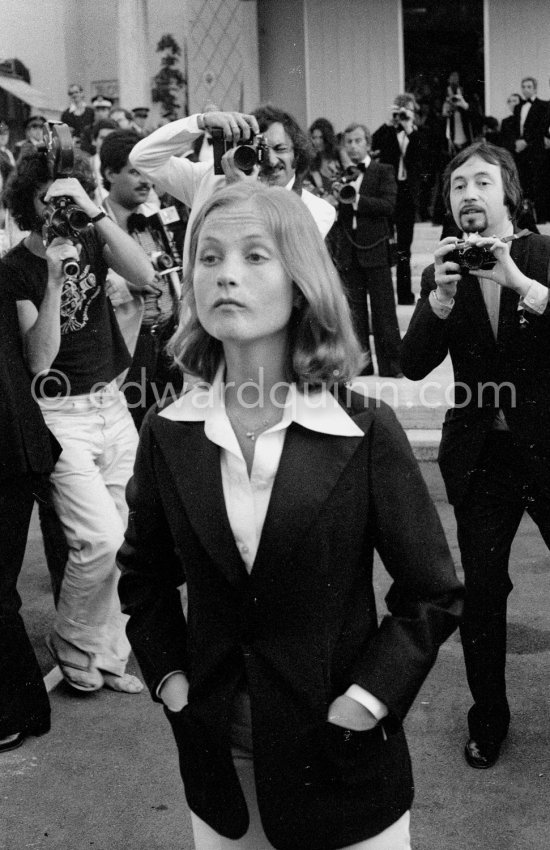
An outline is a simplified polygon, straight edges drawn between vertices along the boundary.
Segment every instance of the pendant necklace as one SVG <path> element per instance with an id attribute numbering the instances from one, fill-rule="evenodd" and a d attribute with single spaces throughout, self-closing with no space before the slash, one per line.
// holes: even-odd
<path id="1" fill-rule="evenodd" d="M 278 421 L 276 417 L 268 418 L 264 419 L 256 428 L 249 428 L 240 418 L 236 412 L 232 409 L 230 417 L 228 410 L 225 411 L 230 419 L 235 419 L 236 421 L 245 432 L 245 436 L 253 442 L 255 441 L 260 432 L 262 432 L 273 426 Z"/>

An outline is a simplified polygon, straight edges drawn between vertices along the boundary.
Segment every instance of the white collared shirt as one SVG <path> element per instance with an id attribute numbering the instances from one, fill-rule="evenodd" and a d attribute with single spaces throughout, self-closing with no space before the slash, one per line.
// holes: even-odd
<path id="1" fill-rule="evenodd" d="M 309 430 L 342 437 L 363 437 L 364 433 L 353 421 L 330 392 L 326 389 L 305 394 L 299 391 L 295 384 L 290 384 L 281 420 L 257 436 L 254 442 L 255 449 L 250 477 L 237 439 L 225 409 L 223 375 L 225 367 L 222 363 L 211 386 L 197 385 L 161 412 L 159 416 L 174 421 L 203 421 L 206 437 L 220 447 L 221 476 L 226 510 L 235 541 L 247 571 L 251 572 L 257 552 L 288 427 L 294 422 Z M 364 706 L 379 720 L 387 715 L 387 708 L 382 702 L 358 685 L 352 685 L 346 693 Z"/>
<path id="2" fill-rule="evenodd" d="M 523 134 L 525 122 L 532 105 L 532 101 L 529 99 L 524 102 L 521 107 L 520 114 L 520 137 L 523 137 Z"/>

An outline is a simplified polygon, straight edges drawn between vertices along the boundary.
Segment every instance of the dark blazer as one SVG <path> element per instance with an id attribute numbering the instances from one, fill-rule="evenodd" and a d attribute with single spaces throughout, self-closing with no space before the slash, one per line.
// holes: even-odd
<path id="1" fill-rule="evenodd" d="M 473 276 L 466 276 L 459 282 L 454 306 L 447 320 L 440 320 L 432 311 L 428 298 L 430 291 L 436 287 L 433 264 L 422 272 L 421 295 L 402 343 L 401 363 L 404 374 L 412 380 L 420 380 L 440 364 L 449 352 L 453 363 L 455 386 L 455 406 L 446 413 L 439 454 L 439 460 L 450 503 L 457 504 L 464 498 L 487 434 L 492 427 L 497 410 L 502 408 L 510 429 L 531 455 L 542 476 L 550 483 L 550 308 L 541 316 L 525 312 L 526 325 L 521 323 L 522 313 L 518 311 L 519 295 L 508 288 L 503 288 L 501 295 L 498 334 L 495 341 L 479 283 Z M 517 265 L 527 276 L 548 286 L 550 238 L 531 234 L 512 243 L 511 254 Z"/>
<path id="2" fill-rule="evenodd" d="M 548 102 L 535 98 L 527 115 L 523 129 L 523 135 L 520 131 L 521 123 L 521 109 L 525 101 L 522 101 L 516 105 L 513 116 L 514 118 L 515 139 L 524 139 L 532 149 L 532 153 L 543 151 L 543 138 L 547 128 L 548 108 Z"/>
<path id="3" fill-rule="evenodd" d="M 517 137 L 517 123 L 515 115 L 509 115 L 502 120 L 500 127 L 500 145 L 508 150 L 513 154 L 515 153 L 515 141 Z"/>
<path id="4" fill-rule="evenodd" d="M 422 136 L 416 128 L 408 135 L 408 144 L 405 152 L 404 163 L 406 170 L 406 181 L 414 201 L 417 204 L 421 187 L 423 157 Z M 394 171 L 394 175 L 397 180 L 401 151 L 397 136 L 396 128 L 392 125 L 384 124 L 374 132 L 372 139 L 372 151 L 379 151 L 378 162 L 391 165 Z"/>
<path id="5" fill-rule="evenodd" d="M 270 842 L 280 850 L 328 850 L 354 843 L 385 829 L 410 807 L 413 790 L 408 752 L 401 723 L 436 658 L 438 647 L 455 628 L 461 607 L 461 592 L 440 523 L 405 436 L 388 406 L 349 392 L 353 419 L 365 433 L 363 437 L 329 436 L 292 424 L 288 430 L 255 563 L 248 575 L 234 541 L 224 504 L 218 447 L 205 437 L 203 422 L 171 422 L 151 410 L 143 425 L 134 475 L 128 486 L 129 526 L 118 558 L 122 573 L 119 589 L 124 611 L 130 615 L 127 632 L 152 695 L 165 674 L 182 669 L 190 681 L 189 704 L 179 713 L 168 712 L 180 753 L 180 766 L 190 808 L 222 835 L 237 839 L 248 829 L 248 813 L 230 756 L 228 730 L 233 699 L 245 676 L 251 702 L 256 787 L 262 822 Z M 362 686 L 389 706 L 389 716 L 371 732 L 353 733 L 326 723 L 328 705 L 353 682 Z M 394 582 L 386 600 L 391 614 L 378 623 L 372 580 L 373 551 L 376 546 Z M 177 587 L 187 580 L 189 609 L 186 624 Z"/>
<path id="6" fill-rule="evenodd" d="M 348 269 L 353 261 L 353 246 L 359 246 L 356 251 L 357 262 L 363 268 L 389 266 L 388 241 L 390 233 L 388 219 L 394 214 L 397 191 L 397 186 L 392 166 L 372 160 L 365 172 L 359 190 L 358 208 L 356 212 L 357 230 L 352 229 L 354 211 L 351 204 L 339 204 L 337 223 L 341 237 L 339 247 L 338 261 L 341 268 Z"/>

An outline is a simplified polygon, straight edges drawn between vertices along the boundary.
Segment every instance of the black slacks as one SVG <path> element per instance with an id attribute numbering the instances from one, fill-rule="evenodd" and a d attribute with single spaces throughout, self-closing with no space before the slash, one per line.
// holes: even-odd
<path id="1" fill-rule="evenodd" d="M 47 725 L 50 715 L 49 701 L 37 660 L 31 645 L 20 614 L 21 600 L 16 587 L 23 561 L 34 500 L 41 492 L 45 482 L 31 476 L 24 476 L 0 482 L 0 738 Z"/>
<path id="2" fill-rule="evenodd" d="M 506 736 L 510 718 L 505 679 L 507 598 L 513 586 L 509 576 L 509 558 L 511 546 L 525 510 L 538 525 L 546 545 L 550 548 L 550 481 L 544 479 L 547 467 L 541 459 L 534 458 L 518 445 L 510 433 L 494 431 L 488 437 L 481 457 L 465 498 L 455 509 L 458 537 L 465 577 L 466 596 L 461 631 L 467 678 L 474 702 L 468 717 L 471 736 L 478 740 L 497 743 Z"/>
<path id="3" fill-rule="evenodd" d="M 401 341 L 396 312 L 391 271 L 389 266 L 370 268 L 362 268 L 355 260 L 345 272 L 345 282 L 348 299 L 357 335 L 364 351 L 370 351 L 369 340 L 369 314 L 367 297 L 370 301 L 374 341 L 379 373 L 382 376 L 391 376 L 401 371 L 400 362 Z"/>

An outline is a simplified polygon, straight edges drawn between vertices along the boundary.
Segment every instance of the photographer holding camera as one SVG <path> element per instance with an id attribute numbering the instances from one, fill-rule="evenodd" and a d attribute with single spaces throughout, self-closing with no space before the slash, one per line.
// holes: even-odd
<path id="1" fill-rule="evenodd" d="M 236 112 L 207 112 L 174 121 L 158 129 L 137 144 L 129 158 L 132 165 L 145 175 L 159 188 L 186 204 L 191 209 L 183 249 L 183 269 L 187 266 L 189 237 L 196 212 L 218 188 L 240 180 L 261 180 L 269 185 L 279 185 L 297 192 L 312 214 L 324 239 L 335 220 L 335 209 L 327 202 L 302 189 L 300 182 L 309 167 L 310 148 L 308 139 L 294 119 L 287 113 L 271 107 L 260 107 L 254 114 L 247 114 Z M 226 148 L 219 165 L 206 162 L 192 162 L 184 156 L 194 140 L 206 131 L 211 134 L 221 130 Z M 257 148 L 260 142 L 266 154 L 246 173 L 235 164 L 235 153 L 239 146 L 251 146 Z"/>
<path id="2" fill-rule="evenodd" d="M 134 423 L 139 431 L 147 409 L 167 392 L 173 397 L 181 391 L 183 383 L 181 373 L 173 368 L 163 348 L 177 326 L 180 289 L 179 270 L 179 256 L 171 256 L 169 240 L 159 241 L 166 231 L 157 216 L 158 210 L 148 202 L 151 184 L 128 160 L 129 154 L 141 137 L 133 130 L 117 130 L 110 134 L 101 147 L 100 157 L 103 182 L 108 194 L 102 203 L 109 216 L 146 251 L 157 272 L 154 282 L 146 287 L 135 287 L 132 280 L 126 280 L 110 269 L 107 280 L 107 292 L 115 309 L 118 322 L 132 357 L 132 364 L 124 379 L 123 388 Z"/>
<path id="3" fill-rule="evenodd" d="M 404 305 L 414 304 L 415 298 L 411 286 L 411 273 L 410 262 L 415 220 L 420 197 L 422 162 L 423 155 L 421 143 L 421 136 L 415 123 L 416 105 L 414 95 L 407 93 L 396 95 L 391 108 L 391 121 L 377 129 L 372 138 L 373 155 L 378 161 L 392 166 L 397 183 L 397 196 L 393 219 L 396 231 L 397 243 L 397 256 L 396 279 L 398 303 Z"/>
<path id="4" fill-rule="evenodd" d="M 370 157 L 371 137 L 368 128 L 364 124 L 352 123 L 344 131 L 345 151 L 353 165 L 349 175 L 352 179 L 339 189 L 338 219 L 335 231 L 337 263 L 344 281 L 356 332 L 368 361 L 362 374 L 374 374 L 369 335 L 369 299 L 372 316 L 372 326 L 379 376 L 403 378 L 400 366 L 400 335 L 395 306 L 388 245 L 390 233 L 389 220 L 393 216 L 397 189 L 392 167 L 379 163 Z"/>
<path id="5" fill-rule="evenodd" d="M 444 177 L 444 196 L 465 241 L 449 236 L 439 243 L 432 265 L 423 271 L 420 297 L 402 346 L 402 364 L 405 375 L 414 381 L 424 378 L 450 354 L 455 374 L 455 405 L 446 415 L 438 457 L 449 500 L 454 507 L 466 587 L 466 598 L 461 633 L 468 681 L 474 702 L 468 716 L 470 737 L 464 752 L 470 767 L 487 768 L 496 763 L 511 720 L 505 681 L 507 597 L 513 587 L 508 574 L 509 551 L 525 510 L 537 524 L 546 543 L 550 547 L 550 319 L 549 298 L 550 238 L 525 231 L 517 234 L 515 223 L 521 205 L 521 190 L 516 167 L 509 151 L 480 141 L 461 152 L 449 164 Z"/>
<path id="6" fill-rule="evenodd" d="M 117 595 L 116 552 L 122 541 L 127 517 L 125 486 L 131 474 L 137 442 L 137 432 L 115 379 L 130 364 L 130 357 L 119 330 L 104 285 L 109 266 L 144 288 L 155 276 L 145 253 L 89 197 L 95 188 L 90 171 L 87 187 L 71 175 L 54 179 L 59 152 L 52 149 L 35 152 L 19 162 L 7 188 L 5 200 L 17 224 L 30 233 L 1 260 L 2 271 L 9 281 L 17 309 L 26 363 L 33 377 L 32 388 L 48 427 L 63 448 L 51 477 L 54 504 L 66 537 L 69 551 L 54 626 L 47 643 L 67 683 L 81 692 L 92 692 L 104 686 L 126 693 L 138 693 L 143 687 L 138 679 L 125 673 L 129 649 Z M 65 165 L 62 174 L 69 174 L 73 148 L 60 151 Z M 54 235 L 70 229 L 75 220 L 80 229 L 77 235 Z"/>

